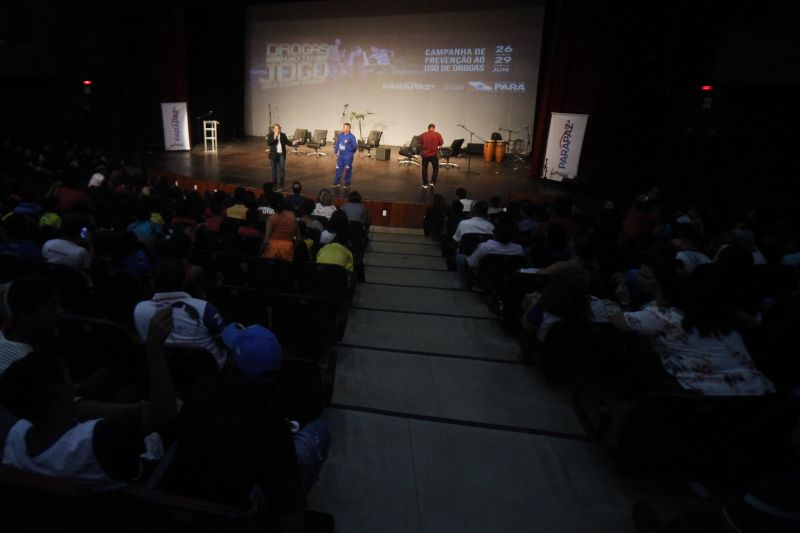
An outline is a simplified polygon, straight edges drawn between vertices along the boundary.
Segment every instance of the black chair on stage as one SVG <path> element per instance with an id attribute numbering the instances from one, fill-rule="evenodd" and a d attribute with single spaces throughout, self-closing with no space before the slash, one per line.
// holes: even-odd
<path id="1" fill-rule="evenodd" d="M 314 152 L 307 152 L 306 155 L 323 156 L 327 156 L 327 154 L 319 151 L 319 148 L 326 146 L 327 142 L 326 138 L 327 136 L 327 130 L 321 130 L 317 129 L 319 130 L 314 130 L 314 134 L 310 140 L 306 142 L 306 146 L 314 149 Z"/>
<path id="2" fill-rule="evenodd" d="M 298 148 L 300 146 L 307 143 L 308 129 L 296 129 L 291 139 L 291 144 L 294 149 L 291 153 L 298 155 L 302 155 Z"/>
<path id="3" fill-rule="evenodd" d="M 415 165 L 420 166 L 420 162 L 418 160 L 420 156 L 420 136 L 414 135 L 410 143 L 400 148 L 399 153 L 401 157 L 398 159 L 399 165 Z"/>
<path id="4" fill-rule="evenodd" d="M 451 143 L 450 147 L 444 147 L 440 148 L 439 153 L 440 157 L 445 159 L 445 162 L 440 163 L 440 167 L 447 168 L 458 168 L 460 165 L 450 162 L 450 158 L 459 156 L 462 150 L 462 146 L 466 139 L 456 139 Z"/>
<path id="5" fill-rule="evenodd" d="M 380 140 L 382 135 L 382 131 L 372 130 L 365 141 L 359 141 L 358 145 L 360 149 L 367 149 L 367 154 L 361 156 L 364 157 L 374 158 L 374 156 L 371 152 L 371 149 L 376 148 L 380 145 Z"/>

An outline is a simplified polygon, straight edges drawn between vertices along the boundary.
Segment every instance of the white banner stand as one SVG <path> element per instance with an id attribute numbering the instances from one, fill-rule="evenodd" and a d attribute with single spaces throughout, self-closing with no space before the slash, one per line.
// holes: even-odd
<path id="1" fill-rule="evenodd" d="M 166 151 L 186 150 L 190 150 L 189 127 L 188 122 L 187 107 L 185 102 L 161 103 L 163 129 L 164 133 L 164 146 Z"/>
<path id="2" fill-rule="evenodd" d="M 589 115 L 581 114 L 552 113 L 549 129 L 547 145 L 541 178 L 559 181 L 576 178 L 578 174 L 578 167 L 582 145 Z"/>
<path id="3" fill-rule="evenodd" d="M 203 121 L 204 141 L 205 152 L 214 151 L 216 152 L 218 148 L 217 143 L 217 127 L 220 122 L 213 120 L 208 121 Z M 209 143 L 211 147 L 209 150 Z"/>

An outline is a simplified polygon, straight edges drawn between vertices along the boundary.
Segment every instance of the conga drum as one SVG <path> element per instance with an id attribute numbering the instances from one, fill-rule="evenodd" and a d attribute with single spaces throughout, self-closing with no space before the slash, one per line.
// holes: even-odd
<path id="1" fill-rule="evenodd" d="M 504 159 L 506 151 L 507 142 L 497 141 L 496 144 L 495 151 L 494 156 L 495 154 L 495 162 L 502 163 Z"/>
<path id="2" fill-rule="evenodd" d="M 484 160 L 487 162 L 491 162 L 494 156 L 495 152 L 495 147 L 496 141 L 492 140 L 486 140 L 484 144 Z"/>

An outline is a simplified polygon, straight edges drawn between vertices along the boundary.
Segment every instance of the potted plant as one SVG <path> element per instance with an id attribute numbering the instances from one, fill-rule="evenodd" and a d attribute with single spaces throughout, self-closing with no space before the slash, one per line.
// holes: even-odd
<path id="1" fill-rule="evenodd" d="M 363 122 L 366 118 L 367 115 L 372 115 L 373 113 L 369 111 L 363 112 L 355 111 L 350 112 L 350 119 L 357 121 L 358 125 L 359 132 L 359 136 L 358 140 L 363 142 L 364 140 L 362 130 L 362 126 Z"/>

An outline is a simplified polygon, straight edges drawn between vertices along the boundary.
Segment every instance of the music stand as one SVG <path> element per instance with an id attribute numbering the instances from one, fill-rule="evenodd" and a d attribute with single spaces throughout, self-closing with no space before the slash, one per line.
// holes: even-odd
<path id="1" fill-rule="evenodd" d="M 480 140 L 485 142 L 485 140 L 475 134 L 474 132 L 467 128 L 462 124 L 457 125 L 466 131 L 470 134 L 470 139 L 466 151 L 468 159 L 468 163 L 466 172 L 468 178 L 470 174 L 479 175 L 479 172 L 471 171 L 471 154 L 469 150 L 470 145 L 471 145 L 473 140 L 473 136 L 478 137 Z"/>

